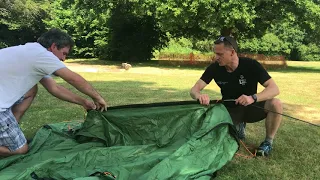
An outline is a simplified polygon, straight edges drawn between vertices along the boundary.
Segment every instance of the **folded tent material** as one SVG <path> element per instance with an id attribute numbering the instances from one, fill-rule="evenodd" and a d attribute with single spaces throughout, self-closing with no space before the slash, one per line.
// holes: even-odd
<path id="1" fill-rule="evenodd" d="M 235 138 L 232 121 L 225 107 L 221 104 L 204 106 L 188 101 L 183 102 L 176 102 L 110 107 L 107 112 L 89 111 L 84 122 L 68 122 L 46 125 L 37 132 L 30 145 L 31 149 L 26 155 L 18 155 L 6 158 L 0 159 L 0 179 L 32 179 L 31 174 L 35 174 L 39 177 L 58 179 L 92 179 L 91 175 L 97 172 L 107 172 L 107 179 L 206 179 L 210 179 L 212 174 L 218 170 L 231 160 L 238 149 L 238 144 Z"/>

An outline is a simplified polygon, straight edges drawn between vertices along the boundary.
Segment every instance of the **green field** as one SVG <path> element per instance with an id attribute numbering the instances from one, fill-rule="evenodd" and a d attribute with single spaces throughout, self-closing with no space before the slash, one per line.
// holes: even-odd
<path id="1" fill-rule="evenodd" d="M 204 68 L 159 67 L 157 64 L 151 63 L 132 64 L 133 68 L 128 71 L 119 71 L 116 67 L 118 64 L 94 60 L 72 60 L 67 64 L 71 66 L 79 63 L 88 65 L 99 64 L 99 71 L 95 73 L 83 72 L 78 72 L 84 77 L 96 88 L 107 101 L 109 106 L 144 103 L 191 100 L 189 94 L 189 90 L 202 74 Z M 274 150 L 272 156 L 268 158 L 245 159 L 240 157 L 235 157 L 233 161 L 222 168 L 219 172 L 218 179 L 318 179 L 320 176 L 320 153 L 319 149 L 320 141 L 320 128 L 309 124 L 297 121 L 284 117 L 276 138 L 274 142 Z M 274 78 L 280 89 L 281 94 L 277 97 L 284 103 L 284 113 L 316 124 L 320 124 L 320 90 L 319 86 L 320 82 L 320 62 L 288 62 L 288 68 L 279 70 L 270 70 L 270 75 Z M 67 121 L 80 120 L 84 119 L 84 110 L 80 106 L 61 101 L 49 94 L 43 87 L 39 86 L 39 90 L 36 99 L 23 118 L 21 124 L 22 129 L 28 138 L 31 138 L 40 127 L 46 124 Z M 262 122 L 254 124 L 249 124 L 247 130 L 247 144 L 259 145 L 264 138 L 264 124 Z M 213 83 L 206 88 L 205 92 L 209 94 L 212 99 L 221 99 L 218 87 Z M 74 88 L 57 78 L 57 82 L 76 92 Z"/>

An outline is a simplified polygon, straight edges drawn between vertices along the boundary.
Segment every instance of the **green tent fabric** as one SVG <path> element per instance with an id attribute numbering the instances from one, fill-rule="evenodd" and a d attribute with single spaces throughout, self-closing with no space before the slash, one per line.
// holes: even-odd
<path id="1" fill-rule="evenodd" d="M 143 180 L 158 179 L 210 179 L 211 175 L 232 159 L 239 146 L 233 135 L 232 121 L 225 107 L 221 104 L 203 106 L 195 103 L 180 102 L 176 103 L 169 103 L 142 105 L 119 106 L 110 108 L 105 112 L 89 111 L 84 122 L 68 122 L 46 125 L 37 132 L 30 145 L 30 150 L 27 154 L 8 157 L 0 160 L 0 179 L 33 179 L 30 174 L 34 173 L 40 178 L 89 180 L 94 179 L 139 179 Z M 105 176 L 89 176 L 97 172 L 110 172 Z"/>

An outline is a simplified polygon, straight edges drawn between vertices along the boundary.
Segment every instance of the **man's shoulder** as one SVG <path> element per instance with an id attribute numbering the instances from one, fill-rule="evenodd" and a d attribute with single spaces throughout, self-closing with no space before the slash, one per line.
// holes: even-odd
<path id="1" fill-rule="evenodd" d="M 211 69 L 216 69 L 220 67 L 218 62 L 213 62 L 207 67 Z"/>
<path id="2" fill-rule="evenodd" d="M 18 53 L 16 52 L 20 53 L 18 52 L 24 49 L 24 45 L 15 45 L 17 46 L 12 46 L 0 49 L 0 54 L 2 53 L 7 54 L 11 54 L 9 53 L 16 54 Z"/>
<path id="3" fill-rule="evenodd" d="M 27 43 L 23 46 L 27 49 L 28 49 L 29 52 L 39 54 L 49 54 L 47 49 L 45 48 L 40 44 L 36 42 L 30 42 L 32 43 Z"/>
<path id="4" fill-rule="evenodd" d="M 54 55 L 41 45 L 39 43 L 35 43 L 31 42 L 32 43 L 29 43 L 13 46 L 5 48 L 0 50 L 0 54 L 1 58 L 5 60 L 9 58 L 14 62 L 15 60 L 19 62 L 20 63 L 30 63 L 35 62 L 42 58 L 47 59 L 53 59 L 53 58 L 57 59 Z"/>
<path id="5" fill-rule="evenodd" d="M 44 47 L 40 44 L 36 42 L 32 42 L 34 43 L 29 43 L 25 44 L 27 51 L 28 52 L 29 52 L 31 56 L 34 56 L 34 58 L 39 60 L 40 59 L 46 60 L 50 59 L 54 60 L 58 62 L 60 62 L 60 61 L 53 53 L 49 51 Z"/>
<path id="6" fill-rule="evenodd" d="M 53 57 L 54 55 L 40 44 L 36 42 L 28 42 L 28 43 L 15 46 L 13 46 L 3 49 L 6 50 L 6 54 L 7 53 L 11 52 L 12 53 L 26 57 L 34 58 L 47 57 Z"/>
<path id="7" fill-rule="evenodd" d="M 246 57 L 239 57 L 239 60 L 245 62 L 251 62 L 256 61 L 258 60 Z"/>
<path id="8" fill-rule="evenodd" d="M 251 66 L 249 65 L 256 66 L 257 64 L 261 64 L 255 59 L 254 59 L 246 57 L 239 57 L 239 61 L 240 63 L 245 65 L 246 66 Z"/>

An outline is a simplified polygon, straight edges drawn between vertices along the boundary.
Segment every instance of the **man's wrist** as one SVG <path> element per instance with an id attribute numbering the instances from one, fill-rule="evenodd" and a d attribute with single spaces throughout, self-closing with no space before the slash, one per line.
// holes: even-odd
<path id="1" fill-rule="evenodd" d="M 195 100 L 198 100 L 201 94 L 199 93 L 191 93 L 191 97 Z"/>
<path id="2" fill-rule="evenodd" d="M 251 95 L 251 96 L 254 101 L 255 104 L 257 101 L 257 96 L 258 95 L 255 94 Z"/>
<path id="3" fill-rule="evenodd" d="M 196 95 L 196 98 L 198 101 L 201 95 L 200 93 Z"/>

